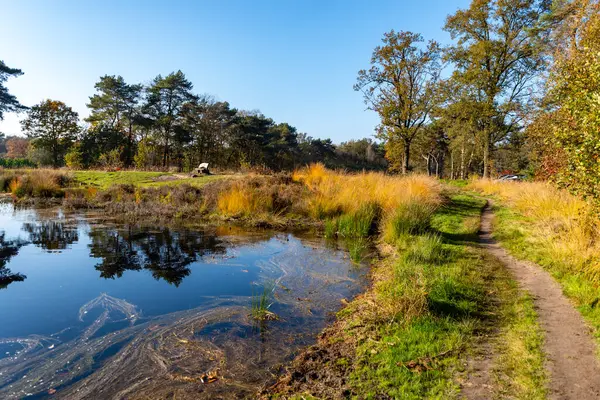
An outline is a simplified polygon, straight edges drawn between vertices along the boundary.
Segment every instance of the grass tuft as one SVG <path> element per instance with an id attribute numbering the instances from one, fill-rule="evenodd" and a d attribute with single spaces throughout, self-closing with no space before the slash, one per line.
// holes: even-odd
<path id="1" fill-rule="evenodd" d="M 355 211 L 343 215 L 338 219 L 337 226 L 337 232 L 339 236 L 346 238 L 363 238 L 367 237 L 375 232 L 380 213 L 380 209 L 378 203 L 366 203 L 362 205 Z"/>
<path id="2" fill-rule="evenodd" d="M 0 191 L 12 193 L 17 198 L 33 197 L 38 198 L 59 198 L 65 195 L 64 189 L 72 182 L 72 176 L 66 172 L 48 169 L 12 170 L 0 170 Z"/>
<path id="3" fill-rule="evenodd" d="M 425 233 L 430 227 L 431 219 L 437 208 L 437 204 L 425 203 L 414 201 L 399 205 L 387 218 L 384 228 L 384 238 L 387 242 L 392 243 L 404 236 L 409 235 Z"/>
<path id="4" fill-rule="evenodd" d="M 269 310 L 273 303 L 272 298 L 275 288 L 275 282 L 269 282 L 264 285 L 263 290 L 258 292 L 254 293 L 254 286 L 253 289 L 251 309 L 251 315 L 254 320 L 259 321 L 276 320 L 278 319 L 277 315 Z"/>

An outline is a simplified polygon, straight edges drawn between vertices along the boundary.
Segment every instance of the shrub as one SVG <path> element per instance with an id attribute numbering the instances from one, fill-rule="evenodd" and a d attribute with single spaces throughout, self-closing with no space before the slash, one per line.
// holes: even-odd
<path id="1" fill-rule="evenodd" d="M 17 177 L 16 173 L 13 171 L 8 170 L 0 169 L 0 191 L 3 192 L 10 192 L 12 191 L 10 186 L 11 184 Z"/>
<path id="2" fill-rule="evenodd" d="M 35 162 L 27 158 L 0 158 L 0 167 L 5 168 L 33 168 L 37 166 Z"/>
<path id="3" fill-rule="evenodd" d="M 67 167 L 71 169 L 79 169 L 83 168 L 83 154 L 81 146 L 78 142 L 77 144 L 73 145 L 70 149 L 65 156 L 65 162 Z"/>

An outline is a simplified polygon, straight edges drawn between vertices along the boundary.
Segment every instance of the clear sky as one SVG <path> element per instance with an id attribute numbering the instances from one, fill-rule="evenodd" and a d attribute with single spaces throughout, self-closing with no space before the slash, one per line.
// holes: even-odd
<path id="1" fill-rule="evenodd" d="M 384 32 L 392 29 L 419 32 L 427 39 L 435 39 L 447 45 L 450 36 L 441 29 L 447 15 L 467 6 L 469 0 L 422 0 L 418 1 L 338 0 L 172 1 L 84 0 L 0 0 L 0 57 L 8 66 L 22 69 L 26 75 L 8 80 L 7 87 L 23 104 L 30 106 L 48 98 L 64 101 L 84 118 L 88 113 L 85 104 L 94 92 L 94 84 L 101 75 L 122 75 L 128 83 L 147 83 L 158 74 L 166 74 L 181 69 L 194 84 L 194 91 L 199 94 L 207 93 L 240 109 L 257 110 L 278 122 L 287 122 L 314 137 L 331 138 L 336 142 L 372 136 L 378 118 L 372 111 L 366 111 L 361 94 L 352 90 L 358 70 L 368 67 L 373 48 L 379 44 Z M 8 114 L 0 125 L 0 132 L 12 134 L 20 132 L 19 116 Z"/>

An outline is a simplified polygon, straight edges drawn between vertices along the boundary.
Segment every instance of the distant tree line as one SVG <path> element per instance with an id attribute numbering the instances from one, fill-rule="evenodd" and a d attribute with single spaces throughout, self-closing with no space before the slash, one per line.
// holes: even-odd
<path id="1" fill-rule="evenodd" d="M 191 83 L 180 70 L 166 76 L 158 75 L 149 85 L 129 84 L 120 76 L 102 76 L 95 85 L 96 93 L 89 98 L 88 107 L 91 113 L 83 122 L 72 108 L 58 100 L 45 100 L 27 110 L 21 126 L 27 138 L 14 137 L 0 138 L 0 154 L 4 155 L 4 164 L 32 163 L 56 167 L 67 166 L 73 168 L 106 168 L 175 169 L 179 171 L 189 171 L 206 161 L 213 167 L 235 169 L 290 170 L 311 162 L 322 162 L 332 168 L 359 169 L 387 169 L 383 146 L 370 139 L 353 140 L 336 145 L 329 139 L 317 139 L 300 132 L 288 123 L 278 123 L 256 111 L 245 111 L 232 108 L 229 103 L 214 100 L 211 96 L 195 94 Z M 3 109 L 22 112 L 23 108 L 12 96 L 12 106 Z M 13 75 L 18 75 L 21 71 L 7 69 Z"/>

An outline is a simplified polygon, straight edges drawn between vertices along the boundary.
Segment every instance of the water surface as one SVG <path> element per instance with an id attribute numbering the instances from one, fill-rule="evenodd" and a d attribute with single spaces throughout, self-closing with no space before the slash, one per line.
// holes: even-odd
<path id="1" fill-rule="evenodd" d="M 16 277 L 15 282 L 4 278 L 0 291 L 0 399 L 33 398 L 237 398 L 251 395 L 263 384 L 273 378 L 298 349 L 311 343 L 340 306 L 341 300 L 356 295 L 364 282 L 364 267 L 352 264 L 343 250 L 319 240 L 272 232 L 247 233 L 228 228 L 205 230 L 146 228 L 109 222 L 94 214 L 65 214 L 59 209 L 14 209 L 10 203 L 0 206 L 0 277 Z M 268 304 L 280 320 L 257 322 L 250 315 L 252 300 L 265 288 L 274 287 Z M 217 377 L 214 383 L 204 384 L 206 375 Z"/>

